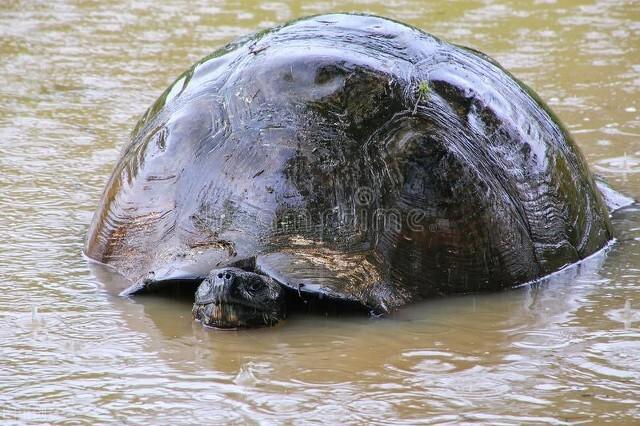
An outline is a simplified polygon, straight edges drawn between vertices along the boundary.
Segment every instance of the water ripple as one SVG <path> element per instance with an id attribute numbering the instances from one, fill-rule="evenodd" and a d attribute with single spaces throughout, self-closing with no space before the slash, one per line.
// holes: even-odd
<path id="1" fill-rule="evenodd" d="M 64 1 L 49 2 L 4 1 L 0 15 L 0 70 L 4 84 L 0 85 L 0 206 L 2 210 L 0 268 L 3 284 L 0 305 L 0 422 L 11 424 L 31 423 L 312 424 L 576 424 L 590 421 L 633 424 L 640 421 L 640 337 L 639 333 L 640 229 L 637 205 L 625 209 L 612 217 L 619 242 L 608 254 L 538 285 L 492 295 L 441 299 L 412 305 L 385 320 L 299 316 L 274 329 L 224 333 L 206 330 L 191 321 L 189 303 L 150 297 L 131 302 L 111 296 L 109 287 L 97 281 L 80 256 L 84 235 L 106 180 L 135 121 L 174 78 L 193 62 L 230 39 L 290 18 L 335 10 L 335 1 L 300 2 L 219 0 L 193 2 L 137 0 L 108 0 L 93 3 Z M 408 21 L 447 39 L 488 52 L 545 98 L 567 125 L 596 171 L 605 173 L 614 187 L 638 199 L 640 162 L 638 106 L 640 83 L 632 3 L 609 1 L 578 5 L 541 1 L 427 2 L 399 0 L 390 3 L 346 0 L 339 9 L 376 13 Z"/>

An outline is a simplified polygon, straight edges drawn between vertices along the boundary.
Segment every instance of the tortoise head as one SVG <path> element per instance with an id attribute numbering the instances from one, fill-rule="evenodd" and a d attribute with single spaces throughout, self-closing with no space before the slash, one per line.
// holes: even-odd
<path id="1" fill-rule="evenodd" d="M 228 268 L 213 270 L 197 289 L 195 296 L 195 301 L 192 312 L 195 319 L 207 326 L 223 329 L 234 329 L 273 326 L 286 316 L 284 291 L 279 283 L 269 277 L 235 268 Z"/>

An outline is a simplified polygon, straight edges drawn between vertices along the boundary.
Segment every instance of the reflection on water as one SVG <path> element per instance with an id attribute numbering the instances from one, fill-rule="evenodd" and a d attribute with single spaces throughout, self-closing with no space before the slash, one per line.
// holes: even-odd
<path id="1" fill-rule="evenodd" d="M 604 175 L 615 188 L 640 198 L 640 122 L 637 6 L 630 2 L 557 0 L 552 2 L 462 1 L 426 4 L 416 0 L 389 2 L 292 2 L 231 0 L 199 3 L 134 1 L 24 3 L 11 0 L 0 5 L 0 76 L 0 175 L 1 239 L 0 268 L 4 290 L 0 295 L 0 420 L 12 422 L 169 422 L 271 422 L 488 423 L 570 424 L 592 419 L 616 423 L 640 421 L 640 208 L 631 205 L 613 217 L 619 242 L 603 253 L 540 284 L 495 294 L 438 299 L 411 306 L 386 319 L 342 318 L 297 315 L 275 329 L 234 332 L 208 331 L 190 320 L 190 302 L 148 297 L 129 301 L 113 295 L 109 279 L 98 280 L 99 270 L 89 269 L 80 255 L 82 241 L 105 180 L 136 119 L 181 70 L 228 40 L 253 30 L 299 16 L 341 10 L 373 12 L 409 22 L 444 38 L 488 52 L 538 91 L 572 130 L 594 170 Z"/>

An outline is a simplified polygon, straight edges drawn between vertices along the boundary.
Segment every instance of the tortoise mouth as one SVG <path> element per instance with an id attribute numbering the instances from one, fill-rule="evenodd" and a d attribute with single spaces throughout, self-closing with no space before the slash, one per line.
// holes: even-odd
<path id="1" fill-rule="evenodd" d="M 205 326 L 218 329 L 227 330 L 233 330 L 249 328 L 271 327 L 275 325 L 283 318 L 280 312 L 261 309 L 252 304 L 247 304 L 237 301 L 232 302 L 216 300 L 217 301 L 198 302 L 194 303 L 192 312 L 194 319 L 200 322 Z"/>

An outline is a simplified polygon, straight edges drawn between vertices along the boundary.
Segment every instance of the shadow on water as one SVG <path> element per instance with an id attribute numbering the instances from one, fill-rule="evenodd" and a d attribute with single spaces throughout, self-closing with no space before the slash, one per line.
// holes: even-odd
<path id="1" fill-rule="evenodd" d="M 230 359 L 224 351 L 252 354 L 261 357 L 266 353 L 280 353 L 285 343 L 292 337 L 312 338 L 317 345 L 319 339 L 331 339 L 336 336 L 349 337 L 351 351 L 364 354 L 374 338 L 393 340 L 394 345 L 387 345 L 389 353 L 409 351 L 416 346 L 414 337 L 444 337 L 458 330 L 481 338 L 489 343 L 487 347 L 501 346 L 508 340 L 518 349 L 563 347 L 570 343 L 571 333 L 561 329 L 549 331 L 555 325 L 569 323 L 577 317 L 590 292 L 600 283 L 607 281 L 598 274 L 610 248 L 605 249 L 579 264 L 570 267 L 538 282 L 518 288 L 495 293 L 458 296 L 429 300 L 409 305 L 384 318 L 373 318 L 362 312 L 356 313 L 341 312 L 328 314 L 298 310 L 279 326 L 255 330 L 223 331 L 203 327 L 191 318 L 193 290 L 163 294 L 143 295 L 125 298 L 116 295 L 126 282 L 124 278 L 100 265 L 90 264 L 91 271 L 103 285 L 111 301 L 131 329 L 149 335 L 155 351 L 173 356 L 181 356 L 183 344 L 194 339 L 205 349 L 207 345 L 215 345 L 215 350 L 210 353 L 222 359 Z M 222 366 L 214 365 L 201 366 L 219 371 Z M 379 355 L 387 350 L 382 345 L 378 350 Z M 260 341 L 260 345 L 253 345 L 256 339 Z"/>
<path id="2" fill-rule="evenodd" d="M 185 297 L 180 300 L 157 296 L 129 299 L 113 297 L 112 304 L 129 329 L 144 337 L 145 352 L 158 354 L 168 365 L 180 365 L 181 371 L 213 378 L 218 385 L 228 384 L 216 391 L 248 404 L 259 413 L 270 415 L 278 412 L 295 413 L 297 404 L 308 403 L 330 388 L 359 394 L 359 398 L 350 398 L 349 409 L 367 410 L 384 400 L 383 406 L 376 405 L 383 412 L 399 405 L 409 418 L 418 418 L 419 410 L 459 409 L 457 420 L 491 421 L 505 418 L 502 409 L 487 418 L 464 415 L 466 410 L 491 409 L 493 401 L 508 404 L 510 413 L 519 406 L 541 416 L 542 422 L 562 424 L 562 419 L 546 415 L 545 408 L 555 406 L 554 395 L 559 391 L 578 400 L 593 399 L 601 386 L 616 390 L 616 380 L 636 379 L 638 364 L 631 357 L 640 353 L 640 347 L 628 341 L 603 343 L 599 332 L 589 330 L 593 314 L 591 298 L 611 280 L 600 274 L 608 253 L 615 253 L 619 245 L 614 246 L 535 284 L 497 293 L 436 299 L 410 305 L 387 318 L 375 319 L 364 316 L 328 316 L 299 313 L 277 327 L 237 332 L 206 329 L 191 319 L 191 301 Z M 114 284 L 104 271 L 98 274 L 106 288 Z M 603 375 L 615 379 L 602 385 Z M 414 406 L 409 401 L 422 400 L 422 405 Z M 380 374 L 384 374 L 387 380 L 380 382 Z M 516 416 L 513 421 L 527 420 Z"/>

